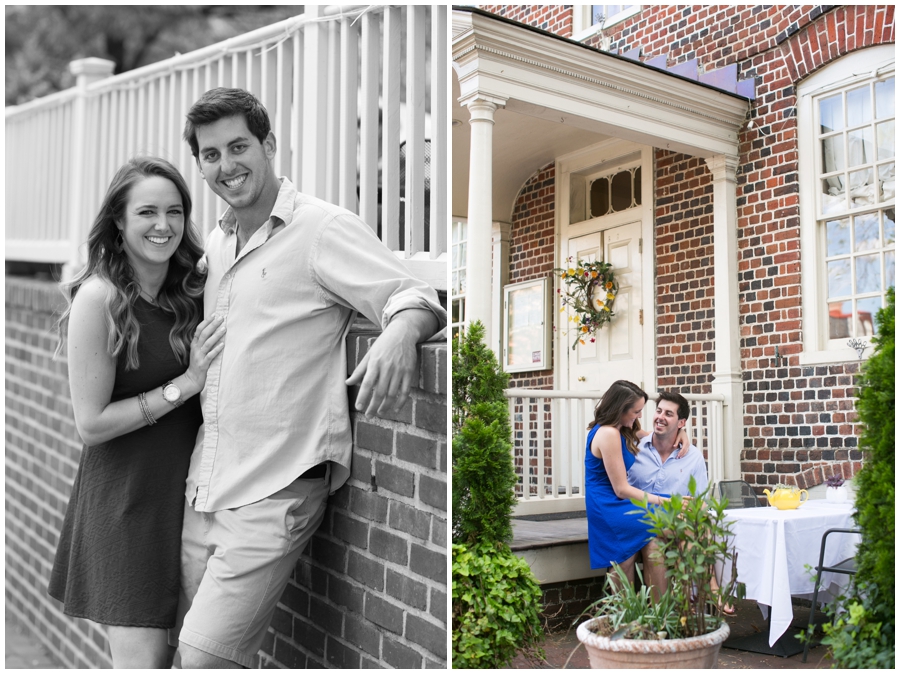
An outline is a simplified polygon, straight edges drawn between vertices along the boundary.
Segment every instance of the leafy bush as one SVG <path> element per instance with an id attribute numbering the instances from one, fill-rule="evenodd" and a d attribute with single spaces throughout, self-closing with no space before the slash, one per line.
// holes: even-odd
<path id="1" fill-rule="evenodd" d="M 632 500 L 645 514 L 644 521 L 651 525 L 649 531 L 657 536 L 657 553 L 665 567 L 668 586 L 665 594 L 670 594 L 677 620 L 667 630 L 669 638 L 684 638 L 702 635 L 717 629 L 722 619 L 707 614 L 707 605 L 712 604 L 720 608 L 744 597 L 744 587 L 738 585 L 736 578 L 736 560 L 732 565 L 732 578 L 713 587 L 712 581 L 715 565 L 734 558 L 735 553 L 727 547 L 731 530 L 725 519 L 726 500 L 719 500 L 709 494 L 709 488 L 697 495 L 695 478 L 691 475 L 689 482 L 690 499 L 677 494 L 658 506 L 650 506 L 647 501 Z"/>
<path id="2" fill-rule="evenodd" d="M 509 541 L 512 537 L 510 518 L 515 501 L 514 488 L 516 479 L 512 462 L 508 405 L 503 393 L 508 383 L 508 375 L 500 370 L 496 357 L 483 341 L 484 326 L 477 321 L 469 327 L 468 334 L 462 332 L 454 349 L 452 367 L 453 431 L 452 519 L 453 541 L 459 543 Z"/>
<path id="3" fill-rule="evenodd" d="M 895 498 L 894 474 L 895 431 L 895 296 L 893 288 L 888 291 L 888 305 L 877 313 L 878 331 L 875 350 L 864 367 L 859 380 L 858 414 L 863 426 L 860 446 L 864 454 L 864 465 L 856 476 L 856 519 L 862 531 L 862 540 L 858 549 L 858 571 L 846 605 L 847 613 L 841 614 L 835 624 L 825 626 L 826 638 L 822 640 L 832 648 L 836 666 L 851 668 L 893 668 L 895 648 L 894 596 L 895 592 L 894 559 L 894 520 Z"/>
<path id="4" fill-rule="evenodd" d="M 452 519 L 453 530 L 452 617 L 453 668 L 498 668 L 507 666 L 520 648 L 528 654 L 541 654 L 536 647 L 542 636 L 540 618 L 542 593 L 527 563 L 513 554 L 505 542 L 512 538 L 511 515 L 514 502 L 515 473 L 512 462 L 508 408 L 504 393 L 509 377 L 500 370 L 495 355 L 483 342 L 484 327 L 479 321 L 469 327 L 468 334 L 461 332 L 454 348 L 452 368 L 453 432 Z"/>
<path id="5" fill-rule="evenodd" d="M 502 543 L 481 542 L 472 546 L 452 545 L 452 607 L 452 668 L 505 668 L 523 646 L 528 654 L 543 657 L 535 646 L 542 637 L 540 615 L 542 594 L 527 563 L 512 553 L 507 545 Z"/>

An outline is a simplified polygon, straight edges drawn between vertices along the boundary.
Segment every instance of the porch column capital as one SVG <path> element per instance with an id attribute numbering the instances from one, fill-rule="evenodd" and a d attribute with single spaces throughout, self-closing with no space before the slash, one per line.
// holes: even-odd
<path id="1" fill-rule="evenodd" d="M 708 167 L 713 176 L 713 182 L 715 183 L 723 180 L 732 183 L 736 182 L 736 173 L 739 162 L 739 157 L 732 155 L 726 155 L 722 154 L 704 159 Z"/>
<path id="2" fill-rule="evenodd" d="M 505 107 L 508 98 L 495 96 L 482 93 L 476 93 L 460 100 L 460 104 L 469 109 L 470 117 L 470 124 L 476 121 L 484 121 L 492 123 L 495 110 Z"/>

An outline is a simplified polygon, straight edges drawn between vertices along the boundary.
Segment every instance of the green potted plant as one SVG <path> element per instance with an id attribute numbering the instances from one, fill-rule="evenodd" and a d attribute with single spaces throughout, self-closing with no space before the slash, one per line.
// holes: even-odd
<path id="1" fill-rule="evenodd" d="M 735 557 L 736 553 L 728 548 L 727 540 L 731 533 L 724 518 L 727 501 L 708 498 L 709 490 L 696 495 L 696 483 L 692 476 L 689 483 L 691 498 L 676 495 L 659 506 L 650 506 L 647 502 L 633 501 L 644 513 L 651 532 L 657 536 L 659 554 L 665 566 L 668 587 L 654 603 L 648 587 L 636 592 L 617 566 L 613 572 L 619 577 L 618 588 L 591 606 L 592 617 L 578 626 L 576 635 L 587 648 L 592 668 L 715 668 L 721 643 L 730 635 L 729 627 L 722 617 L 722 607 L 744 597 L 744 589 L 736 582 L 736 566 L 732 563 L 732 578 L 718 584 L 714 579 L 715 566 Z"/>

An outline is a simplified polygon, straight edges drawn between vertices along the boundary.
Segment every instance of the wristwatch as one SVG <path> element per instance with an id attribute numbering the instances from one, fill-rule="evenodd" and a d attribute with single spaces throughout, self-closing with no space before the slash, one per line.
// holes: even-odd
<path id="1" fill-rule="evenodd" d="M 184 403 L 181 390 L 170 380 L 163 385 L 163 396 L 166 401 L 174 405 L 176 408 L 180 406 Z"/>

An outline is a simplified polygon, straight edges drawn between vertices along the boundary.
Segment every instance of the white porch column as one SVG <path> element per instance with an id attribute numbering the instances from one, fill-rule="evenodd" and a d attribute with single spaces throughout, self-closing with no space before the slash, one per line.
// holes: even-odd
<path id="1" fill-rule="evenodd" d="M 109 60 L 92 57 L 69 62 L 69 70 L 76 78 L 75 88 L 77 93 L 73 101 L 72 116 L 72 131 L 71 162 L 69 168 L 71 198 L 68 209 L 70 221 L 69 228 L 69 238 L 70 252 L 68 261 L 64 264 L 61 273 L 63 281 L 69 281 L 82 267 L 86 261 L 86 246 L 82 247 L 86 240 L 93 214 L 85 214 L 84 177 L 88 163 L 86 158 L 87 118 L 87 91 L 90 84 L 111 76 L 114 71 L 115 63 Z M 85 255 L 81 254 L 84 249 Z"/>
<path id="2" fill-rule="evenodd" d="M 725 395 L 724 420 L 724 466 L 714 472 L 724 471 L 722 475 L 710 475 L 710 481 L 718 479 L 741 479 L 740 457 L 743 446 L 743 389 L 741 373 L 738 297 L 737 215 L 736 206 L 736 170 L 739 158 L 729 155 L 717 155 L 705 160 L 713 176 L 714 242 L 715 364 L 712 392 Z"/>
<path id="3" fill-rule="evenodd" d="M 499 344 L 493 341 L 492 298 L 492 137 L 495 111 L 504 104 L 504 100 L 480 95 L 476 95 L 461 103 L 469 109 L 471 130 L 468 199 L 468 238 L 466 269 L 467 275 L 466 310 L 465 321 L 469 323 L 479 320 L 485 325 L 485 338 L 491 340 L 490 346 L 496 350 Z"/>
<path id="4" fill-rule="evenodd" d="M 509 280 L 509 245 L 511 224 L 503 222 L 494 222 L 492 228 L 492 286 L 495 290 L 492 294 L 492 333 L 486 337 L 491 340 L 488 344 L 499 357 L 503 352 L 502 336 L 503 332 L 503 322 L 506 318 L 503 314 L 503 289 Z"/>

